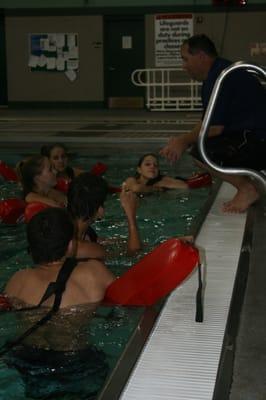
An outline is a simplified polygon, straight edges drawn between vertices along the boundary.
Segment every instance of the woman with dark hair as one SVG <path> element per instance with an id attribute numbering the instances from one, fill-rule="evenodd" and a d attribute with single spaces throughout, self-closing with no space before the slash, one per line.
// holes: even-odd
<path id="1" fill-rule="evenodd" d="M 82 172 L 84 172 L 78 168 L 70 167 L 68 164 L 68 158 L 67 149 L 64 144 L 58 143 L 54 143 L 56 144 L 46 145 L 42 146 L 41 151 L 41 155 L 46 156 L 49 160 L 51 164 L 52 169 L 57 178 L 63 178 L 71 180 Z"/>
<path id="2" fill-rule="evenodd" d="M 142 156 L 139 160 L 137 165 L 137 169 L 135 177 L 130 177 L 126 179 L 125 184 L 127 189 L 137 193 L 142 192 L 142 193 L 149 192 L 160 191 L 166 189 L 188 189 L 188 184 L 183 180 L 163 175 L 161 175 L 159 168 L 159 163 L 158 158 L 155 154 L 151 153 L 147 153 Z"/>
<path id="3" fill-rule="evenodd" d="M 47 206 L 60 207 L 65 206 L 67 202 L 66 195 L 53 188 L 56 184 L 56 177 L 52 170 L 50 162 L 48 158 L 44 156 L 40 155 L 36 155 L 27 159 L 20 164 L 19 169 L 19 175 L 20 175 L 24 198 L 27 203 L 40 202 L 49 205 Z"/>
<path id="4" fill-rule="evenodd" d="M 108 191 L 108 187 L 107 183 L 103 178 L 87 173 L 83 173 L 74 179 L 70 185 L 68 193 L 68 210 L 73 219 L 76 223 L 76 233 L 79 240 L 87 240 L 93 242 L 97 242 L 97 234 L 90 225 L 97 219 L 103 218 L 104 214 L 104 203 L 106 199 Z"/>
<path id="5" fill-rule="evenodd" d="M 74 221 L 76 226 L 76 233 L 78 241 L 78 251 L 79 257 L 85 257 L 89 248 L 89 254 L 101 258 L 105 256 L 105 252 L 104 247 L 97 243 L 97 234 L 90 225 L 96 220 L 104 217 L 104 203 L 106 199 L 108 191 L 108 184 L 102 177 L 87 173 L 82 173 L 72 181 L 68 193 L 68 210 Z M 123 186 L 120 196 L 120 203 L 127 219 L 128 230 L 127 253 L 131 255 L 135 254 L 141 247 L 141 242 L 139 237 L 136 218 L 137 202 L 136 195 L 130 191 L 125 191 Z M 90 245 L 88 249 L 88 241 Z"/>

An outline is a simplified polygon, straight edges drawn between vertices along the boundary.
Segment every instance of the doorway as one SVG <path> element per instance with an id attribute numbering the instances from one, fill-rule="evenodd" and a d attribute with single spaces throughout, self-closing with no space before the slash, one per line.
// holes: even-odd
<path id="1" fill-rule="evenodd" d="M 144 108 L 144 98 L 145 92 L 144 88 L 135 86 L 131 81 L 131 73 L 136 69 L 141 69 L 145 68 L 145 37 L 144 16 L 111 16 L 105 18 L 104 62 L 105 74 L 105 98 L 108 108 Z"/>
<path id="2" fill-rule="evenodd" d="M 2 106 L 6 106 L 8 101 L 7 96 L 7 80 L 6 61 L 6 52 L 5 31 L 5 18 L 4 14 L 0 11 L 0 107 Z"/>

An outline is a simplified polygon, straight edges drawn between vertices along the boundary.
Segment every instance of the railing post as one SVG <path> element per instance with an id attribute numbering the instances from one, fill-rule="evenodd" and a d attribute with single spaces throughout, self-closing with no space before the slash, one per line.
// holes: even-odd
<path id="1" fill-rule="evenodd" d="M 241 62 L 237 62 L 223 70 L 217 79 L 212 92 L 205 114 L 201 127 L 198 140 L 199 149 L 203 159 L 207 165 L 216 171 L 226 174 L 234 175 L 245 175 L 255 179 L 261 183 L 265 192 L 266 190 L 266 184 L 265 175 L 259 172 L 246 168 L 224 168 L 219 166 L 212 161 L 208 156 L 206 152 L 204 144 L 204 140 L 207 134 L 211 119 L 218 96 L 222 83 L 226 76 L 236 69 L 244 69 L 256 72 L 262 75 L 266 80 L 266 71 L 262 68 L 258 66 L 251 64 Z"/>

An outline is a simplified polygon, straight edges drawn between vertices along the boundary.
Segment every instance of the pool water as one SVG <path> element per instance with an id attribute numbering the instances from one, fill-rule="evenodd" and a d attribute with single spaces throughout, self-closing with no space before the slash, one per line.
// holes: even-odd
<path id="1" fill-rule="evenodd" d="M 105 219 L 95 222 L 94 227 L 99 237 L 108 239 L 107 244 L 108 256 L 107 263 L 109 267 L 116 275 L 120 275 L 145 254 L 152 250 L 155 246 L 168 238 L 192 234 L 199 215 L 205 205 L 209 192 L 209 187 L 193 190 L 176 190 L 157 193 L 140 198 L 137 219 L 139 229 L 144 249 L 135 257 L 128 257 L 125 252 L 126 247 L 127 229 L 126 219 L 120 206 L 118 194 L 109 195 L 105 205 Z M 86 323 L 86 345 L 93 346 L 105 354 L 109 373 L 116 364 L 122 353 L 129 339 L 135 330 L 144 312 L 144 308 L 138 307 L 102 307 L 98 308 L 96 315 Z M 24 223 L 16 226 L 0 224 L 1 262 L 0 290 L 3 290 L 5 283 L 14 272 L 21 268 L 33 265 L 27 250 Z M 134 176 L 138 158 L 146 152 L 139 153 L 113 150 L 107 153 L 104 150 L 95 154 L 73 157 L 72 165 L 81 166 L 88 171 L 97 160 L 106 163 L 108 167 L 105 177 L 111 185 L 118 186 L 129 176 Z M 25 384 L 20 374 L 16 369 L 7 367 L 3 359 L 0 359 L 0 399 L 21 400 L 31 399 L 30 394 L 25 395 Z M 16 337 L 18 332 L 22 330 L 21 321 L 12 313 L 2 313 L 1 317 L 0 340 L 1 345 L 8 339 Z M 162 159 L 160 167 L 162 174 L 166 173 L 172 176 L 181 176 L 188 177 L 196 170 L 189 157 L 185 156 L 178 167 L 171 167 Z M 0 181 L 0 198 L 19 197 L 21 192 L 16 184 Z M 26 155 L 18 154 L 4 154 L 1 159 L 12 165 Z M 59 399 L 66 400 L 72 398 L 71 392 L 60 395 Z M 50 322 L 52 327 L 56 330 L 60 321 Z M 77 330 L 75 340 L 78 341 L 80 334 Z"/>

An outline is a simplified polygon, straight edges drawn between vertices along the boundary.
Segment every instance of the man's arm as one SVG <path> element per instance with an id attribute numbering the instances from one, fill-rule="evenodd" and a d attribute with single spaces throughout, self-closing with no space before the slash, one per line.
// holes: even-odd
<path id="1" fill-rule="evenodd" d="M 136 194 L 131 191 L 127 191 L 125 185 L 122 185 L 122 191 L 120 195 L 120 199 L 121 205 L 126 215 L 128 224 L 128 235 L 127 250 L 128 254 L 132 255 L 142 248 L 141 242 L 138 231 L 136 219 L 136 212 L 138 200 L 137 199 Z"/>
<path id="2" fill-rule="evenodd" d="M 165 147 L 161 149 L 160 154 L 172 162 L 175 162 L 179 160 L 185 150 L 191 145 L 197 142 L 201 127 L 202 122 L 200 120 L 194 127 L 191 132 L 179 135 L 180 136 L 171 137 Z M 208 135 L 209 137 L 214 136 L 220 135 L 224 128 L 221 124 L 216 126 L 212 126 L 209 128 Z"/>

